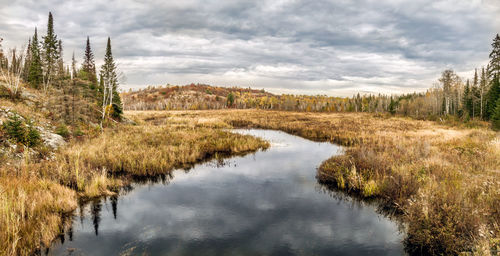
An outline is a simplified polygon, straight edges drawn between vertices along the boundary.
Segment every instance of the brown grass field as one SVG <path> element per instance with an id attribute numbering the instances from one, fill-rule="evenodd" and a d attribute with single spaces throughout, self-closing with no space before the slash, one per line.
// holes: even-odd
<path id="1" fill-rule="evenodd" d="M 80 142 L 75 141 L 59 151 L 51 161 L 34 162 L 27 158 L 17 165 L 0 165 L 0 255 L 31 255 L 40 249 L 41 245 L 48 245 L 62 230 L 62 217 L 76 209 L 78 200 L 114 194 L 120 187 L 128 182 L 134 177 L 152 177 L 158 174 L 168 174 L 173 168 L 183 168 L 218 155 L 242 154 L 269 147 L 269 143 L 251 136 L 234 134 L 223 129 L 231 127 L 221 122 L 201 122 L 194 120 L 181 118 L 167 125 L 151 124 L 137 119 L 137 125 L 123 125 L 105 130 L 100 136 Z"/>
<path id="2" fill-rule="evenodd" d="M 484 255 L 493 254 L 500 248 L 500 138 L 499 134 L 485 128 L 462 128 L 440 125 L 434 122 L 372 114 L 338 113 L 329 114 L 249 110 L 222 110 L 212 111 L 128 112 L 132 118 L 165 124 L 174 123 L 181 119 L 196 120 L 200 124 L 207 122 L 222 122 L 237 127 L 248 127 L 280 130 L 306 138 L 319 141 L 327 141 L 345 146 L 345 155 L 335 156 L 323 162 L 318 171 L 317 176 L 319 182 L 364 198 L 379 198 L 384 206 L 397 212 L 405 225 L 407 235 L 405 243 L 409 252 L 415 254 L 455 254 L 464 253 Z"/>
<path id="3" fill-rule="evenodd" d="M 440 125 L 436 123 L 382 115 L 346 113 L 315 113 L 250 110 L 214 110 L 210 111 L 157 111 L 127 112 L 126 116 L 135 121 L 138 125 L 122 124 L 107 130 L 98 137 L 79 142 L 75 141 L 59 151 L 51 161 L 34 162 L 27 159 L 18 165 L 0 166 L 0 255 L 30 255 L 40 246 L 40 241 L 47 245 L 61 230 L 62 216 L 76 208 L 77 199 L 113 194 L 132 177 L 145 177 L 169 173 L 172 169 L 185 167 L 219 154 L 240 154 L 268 147 L 268 143 L 259 139 L 227 132 L 225 128 L 262 128 L 279 130 L 316 141 L 327 141 L 345 146 L 345 154 L 326 159 L 318 170 L 317 177 L 320 183 L 363 198 L 378 198 L 382 205 L 396 212 L 406 227 L 406 244 L 410 253 L 421 254 L 458 254 L 462 252 L 483 255 L 493 254 L 500 246 L 500 135 L 485 128 L 462 128 Z"/>

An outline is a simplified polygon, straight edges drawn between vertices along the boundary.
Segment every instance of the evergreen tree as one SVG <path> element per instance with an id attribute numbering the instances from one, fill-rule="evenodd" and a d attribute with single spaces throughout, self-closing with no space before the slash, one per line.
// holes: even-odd
<path id="1" fill-rule="evenodd" d="M 71 77 L 74 79 L 77 73 L 76 68 L 76 61 L 74 51 L 72 56 L 71 71 Z"/>
<path id="2" fill-rule="evenodd" d="M 484 118 L 486 114 L 485 113 L 485 98 L 486 88 L 488 84 L 488 77 L 485 71 L 484 67 L 482 68 L 481 79 L 479 85 L 478 91 L 479 95 L 479 99 L 480 117 L 483 118 Z"/>
<path id="3" fill-rule="evenodd" d="M 489 56 L 490 60 L 489 64 L 488 65 L 488 69 L 487 69 L 490 80 L 495 77 L 500 77 L 500 38 L 499 34 L 497 34 L 493 41 L 492 46 L 492 51 Z"/>
<path id="4" fill-rule="evenodd" d="M 36 88 L 40 88 L 40 84 L 44 81 L 43 80 L 42 61 L 41 60 L 39 45 L 37 33 L 37 29 L 35 27 L 35 32 L 31 42 L 31 63 L 29 69 L 29 71 L 28 80 L 32 87 Z"/>
<path id="5" fill-rule="evenodd" d="M 28 43 L 27 50 L 26 48 L 25 62 L 23 68 L 22 78 L 26 81 L 28 81 L 29 75 L 29 71 L 31 64 L 31 38 L 29 38 Z"/>
<path id="6" fill-rule="evenodd" d="M 469 80 L 467 80 L 466 85 L 464 89 L 463 99 L 462 100 L 464 112 L 465 115 L 471 116 L 473 112 L 472 103 L 471 90 Z"/>
<path id="7" fill-rule="evenodd" d="M 104 63 L 101 69 L 101 78 L 103 85 L 103 104 L 104 110 L 106 106 L 112 106 L 112 116 L 116 118 L 120 118 L 123 111 L 120 96 L 118 92 L 118 78 L 116 65 L 113 58 L 112 54 L 111 41 L 108 36 L 106 51 L 104 59 Z M 103 114 L 106 112 L 103 110 Z"/>
<path id="8" fill-rule="evenodd" d="M 494 77 L 492 86 L 490 88 L 487 95 L 488 99 L 486 111 L 486 116 L 487 118 L 491 118 L 495 112 L 497 100 L 500 98 L 500 84 L 499 77 Z"/>
<path id="9" fill-rule="evenodd" d="M 3 68 L 3 65 L 4 55 L 1 43 L 2 43 L 3 39 L 4 38 L 0 38 L 0 68 Z"/>
<path id="10" fill-rule="evenodd" d="M 44 79 L 43 84 L 44 82 L 45 91 L 49 87 L 53 77 L 57 70 L 57 62 L 59 58 L 58 51 L 58 42 L 57 37 L 54 32 L 53 19 L 51 12 L 49 12 L 48 22 L 47 29 L 47 35 L 43 39 L 43 71 Z"/>
<path id="11" fill-rule="evenodd" d="M 471 113 L 473 118 L 481 117 L 480 116 L 481 107 L 480 98 L 480 91 L 479 86 L 475 85 L 474 84 L 471 88 L 471 95 L 472 111 Z"/>
<path id="12" fill-rule="evenodd" d="M 495 105 L 495 109 L 491 117 L 492 126 L 494 130 L 500 130 L 500 98 L 498 98 Z"/>
<path id="13" fill-rule="evenodd" d="M 93 52 L 92 52 L 90 44 L 89 37 L 87 36 L 86 48 L 85 50 L 84 61 L 82 64 L 82 71 L 84 71 L 84 77 L 82 78 L 92 82 L 94 86 L 97 82 L 96 69 L 95 65 Z"/>
<path id="14" fill-rule="evenodd" d="M 62 40 L 60 40 L 58 41 L 57 62 L 57 74 L 60 79 L 63 79 L 65 75 L 65 71 L 63 57 L 63 53 Z"/>
<path id="15" fill-rule="evenodd" d="M 233 106 L 234 100 L 234 95 L 230 92 L 227 96 L 227 105 L 229 108 Z"/>
<path id="16" fill-rule="evenodd" d="M 397 104 L 395 100 L 394 102 L 392 95 L 390 98 L 390 103 L 388 107 L 389 114 L 390 112 L 393 116 L 396 112 L 396 106 Z"/>

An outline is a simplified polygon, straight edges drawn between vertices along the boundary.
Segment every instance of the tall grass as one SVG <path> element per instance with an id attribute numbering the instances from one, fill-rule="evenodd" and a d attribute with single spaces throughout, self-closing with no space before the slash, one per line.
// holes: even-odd
<path id="1" fill-rule="evenodd" d="M 48 245 L 61 230 L 62 216 L 74 210 L 77 206 L 77 201 L 96 197 L 116 194 L 119 188 L 135 177 L 149 177 L 162 174 L 169 174 L 172 169 L 189 166 L 220 153 L 225 154 L 241 154 L 269 147 L 268 143 L 255 137 L 231 133 L 224 130 L 228 125 L 216 120 L 195 120 L 180 118 L 173 120 L 151 124 L 138 120 L 139 125 L 120 125 L 116 128 L 107 130 L 100 136 L 83 141 L 75 141 L 55 154 L 52 160 L 44 161 L 32 161 L 27 157 L 24 161 L 6 166 L 0 166 L 0 255 L 31 255 L 39 249 L 41 244 Z"/>
<path id="2" fill-rule="evenodd" d="M 49 244 L 54 237 L 61 231 L 61 215 L 70 211 L 76 208 L 75 196 L 73 191 L 52 181 L 41 179 L 20 178 L 12 177 L 7 178 L 3 177 L 0 180 L 0 255 L 28 255 L 32 254 L 34 249 L 41 243 Z"/>
<path id="3" fill-rule="evenodd" d="M 318 171 L 317 177 L 319 182 L 334 186 L 338 189 L 366 198 L 380 198 L 385 206 L 396 210 L 406 225 L 406 237 L 405 242 L 408 252 L 413 254 L 450 255 L 465 253 L 484 255 L 493 254 L 500 249 L 500 135 L 481 126 L 473 128 L 458 127 L 448 124 L 444 126 L 435 122 L 423 121 L 379 115 L 336 113 L 332 114 L 245 110 L 232 110 L 230 111 L 216 111 L 130 112 L 130 116 L 139 116 L 145 120 L 166 120 L 170 118 L 219 119 L 235 127 L 263 128 L 280 130 L 314 140 L 334 142 L 346 146 L 344 155 L 333 157 L 323 162 Z"/>

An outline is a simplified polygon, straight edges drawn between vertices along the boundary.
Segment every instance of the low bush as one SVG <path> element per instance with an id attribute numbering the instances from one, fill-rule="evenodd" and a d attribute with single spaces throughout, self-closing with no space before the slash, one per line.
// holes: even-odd
<path id="1" fill-rule="evenodd" d="M 69 131 L 67 126 L 64 124 L 59 125 L 56 129 L 55 132 L 55 133 L 61 136 L 66 139 L 68 139 L 70 136 L 70 131 Z"/>
<path id="2" fill-rule="evenodd" d="M 3 124 L 3 128 L 8 138 L 14 141 L 14 142 L 22 144 L 29 147 L 34 147 L 40 144 L 41 140 L 40 132 L 36 128 L 31 121 L 25 121 L 23 118 L 16 114 L 10 116 L 8 120 Z"/>

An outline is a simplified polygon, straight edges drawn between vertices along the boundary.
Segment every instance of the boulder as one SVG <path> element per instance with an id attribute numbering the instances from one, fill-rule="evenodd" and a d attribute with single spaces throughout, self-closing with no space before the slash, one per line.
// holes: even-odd
<path id="1" fill-rule="evenodd" d="M 52 148 L 53 149 L 57 149 L 65 145 L 67 143 L 66 142 L 63 137 L 57 134 L 51 132 L 39 127 L 40 134 L 44 144 Z"/>

